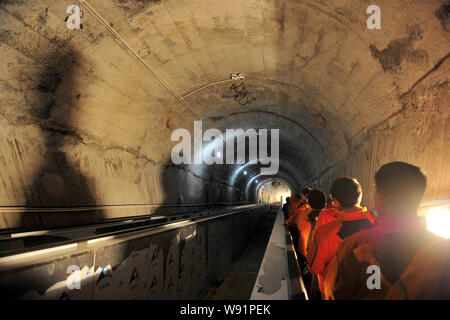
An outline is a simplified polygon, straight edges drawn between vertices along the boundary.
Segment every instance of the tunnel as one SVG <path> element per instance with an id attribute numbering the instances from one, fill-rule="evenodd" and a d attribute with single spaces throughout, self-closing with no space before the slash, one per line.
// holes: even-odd
<path id="1" fill-rule="evenodd" d="M 403 161 L 419 167 L 427 176 L 427 186 L 422 202 L 448 201 L 450 189 L 449 171 L 450 167 L 449 75 L 450 63 L 449 2 L 437 0 L 414 1 L 292 0 L 233 0 L 229 1 L 121 0 L 73 1 L 0 0 L 0 235 L 35 232 L 29 241 L 41 244 L 68 239 L 55 235 L 41 240 L 42 230 L 59 230 L 154 216 L 183 215 L 234 206 L 259 205 L 250 218 L 238 218 L 246 236 L 234 235 L 244 243 L 269 209 L 283 204 L 288 196 L 300 193 L 303 187 L 320 188 L 327 193 L 334 179 L 340 176 L 357 177 L 363 191 L 362 205 L 373 208 L 374 174 L 381 165 L 393 161 Z M 110 256 L 112 267 L 143 246 L 129 244 L 122 256 L 104 252 L 100 260 Z M 247 151 L 252 148 L 252 141 L 260 142 L 255 155 L 238 160 L 239 138 Z M 45 284 L 35 284 L 14 293 L 23 294 L 32 289 L 41 295 L 62 277 Z M 371 4 L 380 8 L 380 26 L 370 28 Z M 181 237 L 202 234 L 202 228 L 182 231 Z M 163 236 L 165 260 L 172 240 Z M 190 159 L 190 163 L 176 163 L 178 158 Z M 209 241 L 210 233 L 205 231 L 203 241 Z M 230 230 L 241 230 L 230 221 Z M 276 168 L 267 174 L 270 165 Z"/>

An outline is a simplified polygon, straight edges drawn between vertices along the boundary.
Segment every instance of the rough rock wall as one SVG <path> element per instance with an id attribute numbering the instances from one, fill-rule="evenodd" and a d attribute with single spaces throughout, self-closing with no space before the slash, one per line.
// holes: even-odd
<path id="1" fill-rule="evenodd" d="M 420 167 L 427 177 L 427 189 L 423 201 L 439 200 L 448 198 L 450 190 L 450 183 L 448 176 L 450 169 L 450 164 L 448 160 L 450 156 L 450 109 L 449 105 L 450 97 L 450 56 L 447 55 L 414 84 L 409 90 L 399 97 L 399 111 L 393 114 L 384 121 L 371 128 L 367 128 L 367 138 L 354 143 L 348 155 L 333 167 L 311 182 L 327 191 L 335 177 L 345 175 L 356 177 L 362 185 L 364 194 L 363 203 L 367 205 L 372 205 L 372 194 L 374 190 L 374 174 L 381 165 L 391 161 L 404 161 Z"/>

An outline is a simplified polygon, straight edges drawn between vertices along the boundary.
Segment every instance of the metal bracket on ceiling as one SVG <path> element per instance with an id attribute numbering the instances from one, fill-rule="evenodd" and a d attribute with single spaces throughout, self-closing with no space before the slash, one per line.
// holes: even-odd
<path id="1" fill-rule="evenodd" d="M 243 73 L 231 73 L 230 75 L 230 79 L 233 80 L 245 80 L 245 77 Z"/>

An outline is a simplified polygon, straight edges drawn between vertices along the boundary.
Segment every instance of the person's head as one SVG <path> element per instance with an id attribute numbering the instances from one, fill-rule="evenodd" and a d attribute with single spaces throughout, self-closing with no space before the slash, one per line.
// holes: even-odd
<path id="1" fill-rule="evenodd" d="M 305 200 L 307 199 L 309 195 L 312 190 L 312 188 L 310 187 L 306 187 L 302 189 L 301 194 L 300 196 L 301 200 Z"/>
<path id="2" fill-rule="evenodd" d="M 289 203 L 290 199 L 290 197 L 286 197 L 286 203 Z"/>
<path id="3" fill-rule="evenodd" d="M 308 196 L 308 203 L 311 207 L 312 209 L 316 209 L 318 210 L 323 209 L 326 205 L 326 197 L 324 193 L 321 190 L 317 189 L 313 189 L 315 190 L 311 190 Z"/>
<path id="4" fill-rule="evenodd" d="M 353 178 L 349 177 L 340 177 L 333 181 L 330 191 L 331 195 L 335 202 L 335 204 L 344 208 L 349 208 L 359 206 L 362 198 L 362 190 L 361 186 L 357 180 Z"/>
<path id="5" fill-rule="evenodd" d="M 299 196 L 300 195 L 295 194 L 291 194 L 291 196 L 289 198 L 289 203 L 293 203 L 294 204 L 300 199 Z"/>
<path id="6" fill-rule="evenodd" d="M 426 178 L 419 168 L 408 163 L 396 161 L 388 163 L 380 167 L 375 174 L 375 193 L 374 197 L 375 207 L 379 214 L 386 215 L 394 214 L 397 215 L 408 215 L 415 216 L 417 213 L 417 209 L 423 197 L 426 187 Z"/>

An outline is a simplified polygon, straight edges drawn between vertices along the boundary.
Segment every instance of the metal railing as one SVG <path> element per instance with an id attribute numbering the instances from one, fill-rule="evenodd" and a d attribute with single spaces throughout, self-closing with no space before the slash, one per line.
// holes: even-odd
<path id="1" fill-rule="evenodd" d="M 12 265 L 16 266 L 17 262 L 22 261 L 26 264 L 40 256 L 45 256 L 51 253 L 58 254 L 62 252 L 72 252 L 78 248 L 86 249 L 86 246 L 97 244 L 107 241 L 119 242 L 146 235 L 155 234 L 173 229 L 184 227 L 189 225 L 251 210 L 266 206 L 267 205 L 250 204 L 212 209 L 197 212 L 166 215 L 155 215 L 132 217 L 109 223 L 87 225 L 70 228 L 62 228 L 4 234 L 0 235 L 0 270 L 7 268 Z"/>
<path id="2" fill-rule="evenodd" d="M 285 226 L 284 220 L 284 216 L 281 206 L 278 211 L 260 269 L 251 296 L 250 300 L 307 300 L 308 298 L 300 273 L 300 269 L 290 235 Z"/>

